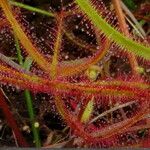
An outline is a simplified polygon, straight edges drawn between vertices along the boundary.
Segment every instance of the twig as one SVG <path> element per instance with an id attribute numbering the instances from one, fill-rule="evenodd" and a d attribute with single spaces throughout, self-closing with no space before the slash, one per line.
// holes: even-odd
<path id="1" fill-rule="evenodd" d="M 125 19 L 125 17 L 121 8 L 121 1 L 119 0 L 112 0 L 112 1 L 114 5 L 115 10 L 118 18 L 119 25 L 121 30 L 125 35 L 129 37 L 130 36 L 127 26 Z M 138 63 L 134 54 L 132 53 L 126 53 L 128 54 L 128 58 L 132 69 L 133 74 L 137 76 L 139 76 L 138 67 Z"/>
<path id="2" fill-rule="evenodd" d="M 130 18 L 139 30 L 144 37 L 146 36 L 146 34 L 144 30 L 143 29 L 134 16 L 131 12 L 121 0 L 121 6 L 122 8 Z"/>
<path id="3" fill-rule="evenodd" d="M 132 101 L 127 103 L 126 103 L 112 108 L 102 113 L 96 117 L 91 120 L 88 124 L 90 124 L 101 118 L 109 113 L 110 113 L 117 110 L 122 108 L 125 107 L 126 107 L 133 104 L 134 103 L 136 102 Z"/>

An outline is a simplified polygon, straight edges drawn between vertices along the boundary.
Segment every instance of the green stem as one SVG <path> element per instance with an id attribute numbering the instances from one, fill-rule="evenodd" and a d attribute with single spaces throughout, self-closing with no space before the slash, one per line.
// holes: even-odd
<path id="1" fill-rule="evenodd" d="M 16 36 L 15 37 L 15 45 L 16 47 L 18 60 L 20 65 L 22 66 L 23 64 L 23 59 L 21 53 L 19 42 Z M 16 35 L 15 33 L 14 35 Z"/>
<path id="2" fill-rule="evenodd" d="M 33 107 L 33 105 L 31 95 L 29 90 L 25 90 L 24 93 L 26 101 L 28 111 L 30 119 L 30 121 L 32 126 L 32 130 L 34 138 L 35 146 L 37 147 L 41 147 L 41 142 L 39 136 L 39 131 L 35 124 L 36 123 L 35 118 Z"/>
<path id="3" fill-rule="evenodd" d="M 54 17 L 54 14 L 50 12 L 37 8 L 27 5 L 26 5 L 22 3 L 17 2 L 9 0 L 9 3 L 12 5 L 23 8 L 30 11 L 37 12 L 44 15 L 52 17 Z"/>
<path id="4" fill-rule="evenodd" d="M 33 136 L 36 148 L 37 147 L 41 147 L 41 142 L 40 140 L 38 127 L 36 127 L 36 123 L 39 123 L 37 122 L 36 122 L 34 112 L 33 103 L 30 92 L 29 90 L 25 90 L 24 93 L 25 98 L 27 106 L 29 116 L 31 125 L 32 127 Z M 15 37 L 15 41 L 17 52 L 18 59 L 19 63 L 24 69 L 29 70 L 30 70 L 30 67 L 32 63 L 31 59 L 28 56 L 24 63 L 23 62 L 23 56 L 22 58 L 20 47 L 19 42 L 16 36 Z"/>

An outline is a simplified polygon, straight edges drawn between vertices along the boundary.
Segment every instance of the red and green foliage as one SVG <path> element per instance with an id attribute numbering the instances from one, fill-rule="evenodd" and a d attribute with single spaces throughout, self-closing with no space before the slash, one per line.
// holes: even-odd
<path id="1" fill-rule="evenodd" d="M 14 57 L 15 55 L 10 48 L 1 44 L 0 65 L 0 83 L 3 89 L 9 86 L 15 87 L 19 90 L 28 90 L 35 94 L 46 93 L 52 98 L 54 104 L 47 102 L 50 107 L 55 107 L 55 114 L 59 113 L 63 120 L 70 129 L 75 144 L 80 147 L 125 147 L 129 146 L 134 147 L 149 147 L 149 124 L 150 104 L 149 100 L 150 96 L 150 88 L 149 77 L 147 72 L 150 62 L 150 50 L 148 41 L 146 36 L 142 38 L 132 32 L 134 30 L 125 27 L 125 31 L 122 29 L 125 24 L 116 17 L 118 12 L 117 6 L 115 0 L 113 1 L 116 11 L 116 15 L 114 10 L 110 11 L 101 0 L 85 0 L 85 3 L 80 0 L 65 1 L 60 3 L 60 6 L 54 9 L 52 6 L 50 12 L 12 1 L 6 0 L 0 0 L 1 12 L 0 30 L 6 32 L 11 38 L 14 34 L 18 40 L 21 48 L 21 52 L 20 56 L 25 60 L 31 58 L 33 61 L 30 69 L 27 69 L 18 63 L 13 61 L 8 57 Z M 5 101 L 2 93 L 0 93 L 0 107 L 5 115 L 8 123 L 12 129 L 20 146 L 27 146 L 23 137 L 8 106 Z M 33 22 L 28 22 L 28 14 L 34 16 L 33 12 L 36 12 L 41 21 L 38 25 Z M 120 61 L 119 65 L 112 60 Z M 142 137 L 137 133 L 143 132 Z M 117 65 L 117 70 L 115 70 L 115 65 Z M 93 12 L 87 12 L 88 9 Z"/>

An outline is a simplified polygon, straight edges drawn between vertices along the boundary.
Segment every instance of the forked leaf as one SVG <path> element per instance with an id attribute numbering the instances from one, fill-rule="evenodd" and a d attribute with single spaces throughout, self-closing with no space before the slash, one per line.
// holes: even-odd
<path id="1" fill-rule="evenodd" d="M 147 47 L 130 39 L 127 37 L 126 37 L 115 29 L 103 19 L 100 15 L 92 5 L 89 0 L 76 0 L 76 3 L 80 6 L 81 10 L 85 13 L 97 28 L 103 32 L 106 36 L 107 37 L 112 41 L 113 41 L 121 47 L 125 49 L 127 51 L 132 52 L 136 55 L 144 58 L 145 59 L 150 60 L 150 47 Z"/>

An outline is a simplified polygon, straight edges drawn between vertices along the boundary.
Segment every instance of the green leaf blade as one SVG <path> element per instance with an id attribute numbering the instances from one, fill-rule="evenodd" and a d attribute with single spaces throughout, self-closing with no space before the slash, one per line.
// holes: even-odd
<path id="1" fill-rule="evenodd" d="M 131 52 L 138 56 L 139 56 L 145 59 L 150 60 L 150 48 L 138 43 L 127 37 L 126 37 L 115 29 L 104 20 L 92 6 L 89 1 L 90 0 L 76 0 L 76 2 L 80 7 L 82 11 L 86 13 L 86 14 L 96 27 L 100 30 L 112 41 L 113 41 L 121 47 L 128 51 L 129 52 Z"/>

